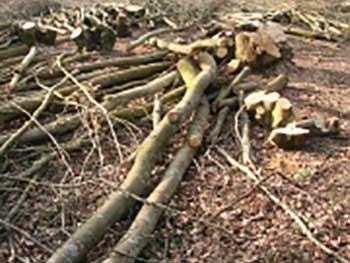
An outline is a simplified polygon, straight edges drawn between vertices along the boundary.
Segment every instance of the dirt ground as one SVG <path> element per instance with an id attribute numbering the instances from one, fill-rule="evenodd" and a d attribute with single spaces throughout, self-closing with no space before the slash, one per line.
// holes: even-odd
<path id="1" fill-rule="evenodd" d="M 285 151 L 276 149 L 265 143 L 267 132 L 255 125 L 251 134 L 255 162 L 262 170 L 262 176 L 272 176 L 264 183 L 273 192 L 298 212 L 318 239 L 350 261 L 350 64 L 350 45 L 348 41 L 338 43 L 290 38 L 289 43 L 293 52 L 292 59 L 277 64 L 266 71 L 254 72 L 254 78 L 266 81 L 280 73 L 288 74 L 289 85 L 282 94 L 293 102 L 298 118 L 314 116 L 339 117 L 343 131 L 340 135 L 311 139 L 301 151 Z M 338 262 L 333 258 L 323 253 L 302 234 L 292 219 L 260 192 L 256 190 L 234 207 L 224 212 L 218 218 L 212 219 L 216 212 L 249 191 L 255 185 L 243 175 L 228 165 L 215 148 L 201 148 L 169 206 L 185 212 L 180 215 L 165 213 L 150 243 L 140 256 L 139 262 L 176 262 L 191 263 L 210 262 L 231 263 L 235 262 L 254 263 L 315 263 Z M 57 248 L 105 199 L 112 190 L 95 180 L 97 169 L 102 177 L 116 184 L 122 181 L 130 164 L 124 164 L 117 176 L 114 166 L 114 154 L 110 140 L 103 142 L 105 159 L 102 168 L 98 156 L 92 156 L 87 166 L 82 168 L 81 164 L 91 149 L 84 149 L 70 156 L 70 164 L 77 177 L 68 177 L 59 161 L 52 162 L 50 168 L 40 174 L 40 184 L 34 187 L 15 222 L 16 225 L 53 249 Z M 50 255 L 19 235 L 8 238 L 6 233 L 0 233 L 0 262 L 44 262 Z M 107 236 L 91 254 L 88 262 L 99 262 L 121 236 L 130 223 L 135 211 L 130 211 L 129 216 L 112 228 Z M 151 122 L 147 122 L 131 136 L 123 136 L 124 130 L 117 131 L 126 156 L 133 152 L 151 128 Z M 219 9 L 224 13 L 239 6 L 251 9 L 264 9 L 286 4 L 279 1 L 269 0 L 233 1 Z M 219 146 L 225 149 L 235 158 L 239 159 L 239 150 L 234 138 L 233 115 L 226 122 L 226 129 L 220 138 Z M 18 195 L 11 194 L 4 183 L 4 179 L 0 179 L 4 184 L 0 191 L 1 204 L 0 218 L 4 217 L 16 202 Z M 329 12 L 330 6 L 342 1 L 288 1 L 288 5 L 297 5 L 306 8 L 319 8 Z M 203 218 L 219 225 L 220 229 L 200 223 Z M 178 143 L 178 136 L 165 156 L 169 155 Z M 12 191 L 22 192 L 25 184 L 19 184 Z M 156 175 L 161 174 L 166 163 L 157 168 Z M 22 169 L 14 164 L 12 172 L 16 173 Z M 68 186 L 79 183 L 79 187 Z"/>

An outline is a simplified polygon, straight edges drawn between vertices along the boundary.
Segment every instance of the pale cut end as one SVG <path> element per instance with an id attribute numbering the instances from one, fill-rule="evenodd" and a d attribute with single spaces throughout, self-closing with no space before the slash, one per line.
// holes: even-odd
<path id="1" fill-rule="evenodd" d="M 284 127 L 285 128 L 278 128 L 273 130 L 270 135 L 268 139 L 269 142 L 278 147 L 284 149 L 291 150 L 300 148 L 304 145 L 308 135 L 310 134 L 310 133 L 309 129 Z"/>

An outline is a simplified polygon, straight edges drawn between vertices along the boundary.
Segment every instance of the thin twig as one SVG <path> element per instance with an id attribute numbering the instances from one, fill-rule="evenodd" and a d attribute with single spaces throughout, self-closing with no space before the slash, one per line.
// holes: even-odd
<path id="1" fill-rule="evenodd" d="M 12 106 L 13 106 L 22 112 L 33 120 L 34 124 L 48 136 L 53 143 L 60 154 L 60 156 L 63 162 L 71 174 L 74 174 L 72 167 L 71 167 L 66 158 L 66 153 L 65 151 L 60 145 L 54 136 L 36 119 L 31 117 L 33 116 L 25 109 L 21 107 L 21 106 L 14 102 L 10 102 Z"/>
<path id="2" fill-rule="evenodd" d="M 88 91 L 85 85 L 81 84 L 76 78 L 63 67 L 60 60 L 59 61 L 58 59 L 57 64 L 59 68 L 76 86 L 80 88 L 89 101 L 99 109 L 104 116 L 107 122 L 111 132 L 115 145 L 116 148 L 119 156 L 120 162 L 123 162 L 123 155 L 117 136 L 113 127 L 113 124 L 109 115 L 108 111 L 98 102 L 91 95 Z"/>
<path id="3" fill-rule="evenodd" d="M 247 198 L 251 195 L 264 183 L 270 178 L 272 177 L 272 174 L 261 179 L 257 182 L 254 185 L 249 191 L 245 193 L 240 196 L 233 202 L 223 207 L 214 214 L 213 219 L 214 220 L 218 218 L 221 214 L 229 210 L 234 208 L 236 206 L 242 201 Z"/>
<path id="4" fill-rule="evenodd" d="M 260 185 L 259 187 L 274 203 L 285 211 L 295 222 L 300 228 L 303 234 L 313 243 L 320 249 L 327 254 L 334 257 L 342 263 L 350 263 L 350 261 L 340 255 L 336 252 L 329 248 L 321 242 L 315 237 L 301 218 L 296 212 L 265 187 Z M 238 169 L 245 174 L 250 178 L 256 182 L 259 182 L 258 175 L 247 167 L 241 164 L 235 160 L 222 148 L 218 148 L 219 153 L 226 158 L 226 159 L 230 164 Z"/>
<path id="5" fill-rule="evenodd" d="M 35 111 L 29 120 L 19 129 L 13 134 L 10 137 L 0 148 L 0 157 L 2 157 L 16 142 L 33 124 L 35 119 L 39 119 L 38 118 L 46 109 L 52 100 L 55 89 L 61 85 L 63 82 L 64 84 L 65 78 L 64 80 L 55 85 L 49 89 L 42 103 L 41 104 Z"/>
<path id="6" fill-rule="evenodd" d="M 0 224 L 2 224 L 5 228 L 10 229 L 11 229 L 17 232 L 27 239 L 31 241 L 46 252 L 52 254 L 54 251 L 50 248 L 39 241 L 30 235 L 30 234 L 14 225 L 2 219 L 0 219 Z"/>

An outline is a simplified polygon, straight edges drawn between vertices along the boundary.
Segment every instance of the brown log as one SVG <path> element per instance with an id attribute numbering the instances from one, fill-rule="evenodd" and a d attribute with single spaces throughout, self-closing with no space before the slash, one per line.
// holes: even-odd
<path id="1" fill-rule="evenodd" d="M 85 72 L 93 71 L 110 67 L 124 67 L 122 68 L 133 66 L 155 62 L 162 60 L 168 52 L 164 51 L 159 51 L 146 54 L 131 56 L 114 58 L 101 61 L 86 63 L 79 66 L 78 71 L 82 73 Z M 38 77 L 44 79 L 50 79 L 56 77 L 60 77 L 64 75 L 60 69 L 56 68 L 52 70 L 43 71 L 38 74 Z M 70 66 L 67 66 L 66 70 L 74 70 L 77 68 L 74 64 Z M 67 61 L 65 65 L 73 61 Z"/>
<path id="2" fill-rule="evenodd" d="M 14 89 L 17 85 L 20 79 L 23 75 L 29 66 L 32 62 L 38 51 L 36 46 L 32 47 L 31 47 L 29 52 L 25 58 L 24 58 L 19 67 L 16 71 L 9 85 L 9 87 L 10 91 Z"/>
<path id="3" fill-rule="evenodd" d="M 212 143 L 210 144 L 215 144 L 221 133 L 222 129 L 227 117 L 230 110 L 230 106 L 226 106 L 222 108 L 217 115 L 217 117 L 214 128 L 212 130 L 209 136 L 209 141 Z M 238 104 L 237 98 L 236 101 Z"/>
<path id="4" fill-rule="evenodd" d="M 201 105 L 198 109 L 190 127 L 184 143 L 175 156 L 166 171 L 161 181 L 147 199 L 147 203 L 144 204 L 126 233 L 118 242 L 109 256 L 103 263 L 134 262 L 135 259 L 148 242 L 152 233 L 156 227 L 164 208 L 161 206 L 167 203 L 175 192 L 179 185 L 185 172 L 191 163 L 197 148 L 200 146 L 206 126 L 209 113 L 209 105 L 207 100 L 203 100 Z M 138 242 L 131 242 L 135 240 Z"/>
<path id="5" fill-rule="evenodd" d="M 273 130 L 270 135 L 268 139 L 268 141 L 277 146 L 283 149 L 290 150 L 297 149 L 305 145 L 305 142 L 310 132 L 308 129 L 298 128 L 287 127 L 285 128 L 278 128 Z"/>
<path id="6" fill-rule="evenodd" d="M 281 74 L 279 75 L 266 84 L 266 85 L 263 89 L 269 92 L 279 92 L 286 87 L 288 83 L 288 79 L 286 75 L 285 74 Z"/>
<path id="7" fill-rule="evenodd" d="M 204 62 L 200 66 L 202 69 L 201 73 L 199 73 L 194 82 L 188 89 L 184 97 L 180 103 L 176 105 L 176 107 L 167 114 L 168 118 L 172 123 L 183 122 L 184 120 L 184 116 L 182 116 L 183 112 L 187 112 L 187 109 L 190 108 L 199 103 L 200 97 L 197 96 L 196 93 L 201 94 L 215 78 L 217 69 L 215 61 L 208 53 L 199 53 L 199 60 Z"/>
<path id="8" fill-rule="evenodd" d="M 272 112 L 271 128 L 275 128 L 285 126 L 285 125 L 294 120 L 294 115 L 291 102 L 287 99 L 285 98 L 280 98 L 277 102 Z"/>
<path id="9" fill-rule="evenodd" d="M 216 110 L 217 110 L 219 102 L 224 99 L 232 92 L 232 90 L 238 89 L 235 87 L 242 82 L 250 73 L 251 72 L 251 68 L 249 66 L 245 66 L 241 71 L 240 73 L 236 75 L 236 76 L 230 84 L 226 87 L 221 88 L 218 96 L 212 104 L 213 109 Z"/>
<path id="10" fill-rule="evenodd" d="M 120 187 L 121 191 L 115 191 L 105 203 L 105 204 L 96 211 L 63 245 L 63 246 L 54 253 L 47 262 L 50 263 L 77 263 L 83 261 L 85 256 L 102 238 L 109 228 L 125 214 L 135 201 L 123 193 L 123 191 L 135 194 L 140 196 L 145 190 L 145 186 L 150 176 L 156 162 L 157 158 L 166 146 L 169 140 L 179 129 L 181 123 L 173 124 L 168 116 L 165 116 L 159 124 L 144 141 L 140 146 L 137 152 L 134 163 L 125 180 Z M 206 87 L 202 86 L 208 86 L 214 77 L 213 70 L 208 69 L 202 71 L 207 74 L 204 75 L 200 73 L 196 78 L 196 86 L 192 89 L 187 90 L 184 97 L 178 105 L 182 105 L 184 101 L 190 100 L 192 102 L 189 107 L 175 107 L 185 111 L 178 114 L 186 118 L 198 105 L 200 101 L 196 97 L 201 97 Z M 210 78 L 205 81 L 201 80 L 210 74 Z M 188 92 L 194 97 L 189 97 Z M 208 60 L 205 56 L 202 60 Z M 215 70 L 216 72 L 216 66 L 214 63 Z"/>
<path id="11" fill-rule="evenodd" d="M 193 81 L 196 75 L 197 76 L 199 74 L 200 70 L 193 59 L 189 57 L 188 57 L 180 60 L 177 64 L 177 68 L 187 88 L 192 88 L 193 86 Z"/>
<path id="12" fill-rule="evenodd" d="M 171 72 L 153 80 L 147 84 L 137 87 L 121 92 L 115 95 L 107 95 L 104 100 L 106 109 L 115 108 L 119 104 L 125 103 L 133 99 L 145 96 L 154 94 L 162 90 L 167 87 L 173 82 L 177 75 L 176 70 Z"/>

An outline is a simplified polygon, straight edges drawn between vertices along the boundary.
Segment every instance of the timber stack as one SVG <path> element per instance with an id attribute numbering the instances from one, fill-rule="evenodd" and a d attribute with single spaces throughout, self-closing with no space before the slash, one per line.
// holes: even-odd
<path id="1" fill-rule="evenodd" d="M 236 13 L 201 26 L 195 23 L 190 23 L 179 26 L 168 18 L 145 7 L 133 5 L 97 5 L 92 7 L 63 9 L 29 21 L 15 21 L 0 25 L 0 100 L 0 124 L 3 130 L 0 139 L 1 170 L 7 171 L 7 164 L 2 160 L 14 158 L 13 150 L 33 145 L 61 144 L 61 151 L 73 151 L 90 144 L 89 138 L 95 135 L 83 131 L 87 127 L 94 127 L 95 134 L 101 132 L 103 127 L 108 127 L 113 135 L 117 155 L 120 162 L 124 161 L 114 131 L 134 123 L 152 120 L 153 129 L 140 145 L 131 159 L 132 164 L 123 183 L 116 187 L 110 198 L 49 258 L 48 263 L 65 263 L 82 262 L 90 251 L 102 240 L 109 228 L 122 218 L 137 201 L 142 201 L 143 205 L 126 234 L 121 238 L 105 262 L 133 262 L 145 245 L 156 226 L 162 212 L 168 208 L 164 204 L 169 202 L 198 149 L 207 145 L 215 145 L 229 116 L 236 116 L 238 130 L 242 132 L 242 152 L 247 152 L 242 162 L 249 162 L 249 125 L 258 125 L 269 131 L 266 141 L 284 149 L 297 149 L 303 147 L 308 137 L 336 134 L 341 130 L 338 119 L 302 119 L 294 113 L 295 105 L 283 94 L 288 85 L 288 76 L 283 73 L 268 81 L 256 81 L 252 76 L 283 60 L 290 59 L 287 34 L 331 40 L 337 40 L 349 26 L 335 21 L 325 22 L 322 17 L 291 10 L 261 14 Z M 159 183 L 146 199 L 139 198 L 147 193 L 147 183 L 162 154 L 167 148 L 171 138 L 186 128 L 186 135 Z M 26 176 L 30 176 L 64 153 L 55 151 L 34 161 Z M 185 39 L 178 36 L 181 32 L 195 29 L 199 32 Z"/>

